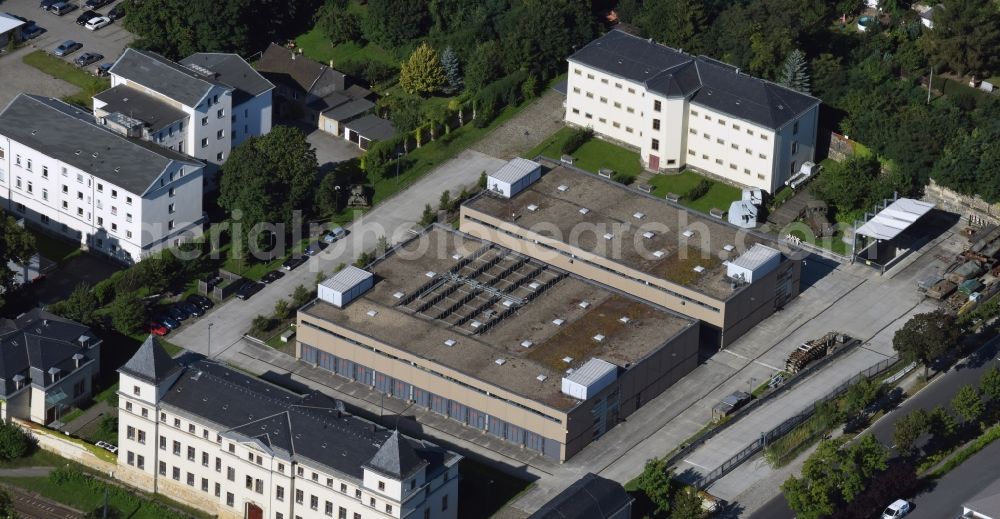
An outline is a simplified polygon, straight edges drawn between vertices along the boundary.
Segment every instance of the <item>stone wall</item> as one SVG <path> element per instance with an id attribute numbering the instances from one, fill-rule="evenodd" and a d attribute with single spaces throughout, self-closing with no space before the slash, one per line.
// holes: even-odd
<path id="1" fill-rule="evenodd" d="M 933 203 L 940 209 L 961 215 L 964 220 L 971 224 L 1000 224 L 1000 203 L 990 204 L 978 197 L 963 195 L 949 188 L 937 184 L 934 180 L 930 179 L 929 184 L 924 188 L 925 194 L 924 199 Z"/>
<path id="2" fill-rule="evenodd" d="M 831 131 L 830 136 L 830 144 L 828 152 L 829 158 L 838 162 L 843 160 L 855 153 L 852 141 L 847 137 Z"/>

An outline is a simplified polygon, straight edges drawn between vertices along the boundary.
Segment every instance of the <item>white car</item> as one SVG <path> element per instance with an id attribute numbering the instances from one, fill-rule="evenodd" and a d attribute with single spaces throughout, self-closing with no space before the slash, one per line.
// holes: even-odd
<path id="1" fill-rule="evenodd" d="M 905 500 L 898 499 L 887 507 L 882 514 L 882 519 L 895 519 L 900 518 L 908 514 L 911 510 L 911 504 Z"/>
<path id="2" fill-rule="evenodd" d="M 111 19 L 105 16 L 99 16 L 101 17 L 96 17 L 88 21 L 84 26 L 89 30 L 94 31 L 98 29 L 102 28 L 108 25 L 112 22 Z"/>

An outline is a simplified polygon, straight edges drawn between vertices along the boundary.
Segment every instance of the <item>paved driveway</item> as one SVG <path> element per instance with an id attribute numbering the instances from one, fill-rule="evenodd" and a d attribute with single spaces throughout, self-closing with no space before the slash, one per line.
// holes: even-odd
<path id="1" fill-rule="evenodd" d="M 0 11 L 9 12 L 36 22 L 47 31 L 29 42 L 27 46 L 11 54 L 4 54 L 0 59 L 0 106 L 4 106 L 21 91 L 49 96 L 58 97 L 76 92 L 77 88 L 42 73 L 20 61 L 23 56 L 37 49 L 43 49 L 50 52 L 62 42 L 70 38 L 83 44 L 83 48 L 66 58 L 71 60 L 83 52 L 96 52 L 105 56 L 104 61 L 97 63 L 110 62 L 117 58 L 135 37 L 122 27 L 123 19 L 96 31 L 90 31 L 75 23 L 77 17 L 85 11 L 82 7 L 60 17 L 40 9 L 38 0 L 7 0 L 0 4 Z M 117 2 L 98 9 L 99 13 L 106 14 Z M 76 2 L 82 6 L 83 0 Z"/>
<path id="2" fill-rule="evenodd" d="M 317 160 L 321 171 L 329 171 L 338 163 L 358 157 L 362 154 L 362 150 L 356 145 L 344 139 L 329 134 L 322 131 L 317 128 L 308 128 L 303 125 L 299 127 L 307 133 L 306 141 L 316 149 Z"/>

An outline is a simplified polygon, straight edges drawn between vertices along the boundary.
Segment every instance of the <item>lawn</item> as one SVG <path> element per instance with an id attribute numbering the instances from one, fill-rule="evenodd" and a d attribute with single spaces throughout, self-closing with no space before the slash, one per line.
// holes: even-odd
<path id="1" fill-rule="evenodd" d="M 592 138 L 571 154 L 576 159 L 574 166 L 596 174 L 603 167 L 633 178 L 639 175 L 643 170 L 638 152 L 633 151 L 596 138 Z M 526 154 L 529 159 L 541 155 L 557 160 L 563 155 L 561 149 L 564 143 L 575 130 L 567 127 L 561 129 Z"/>
<path id="2" fill-rule="evenodd" d="M 486 519 L 490 517 L 507 503 L 530 488 L 534 484 L 507 474 L 487 465 L 476 462 L 468 457 L 459 462 L 459 494 L 458 517 L 476 519 Z"/>
<path id="3" fill-rule="evenodd" d="M 82 253 L 79 243 L 53 237 L 47 234 L 34 230 L 29 227 L 28 229 L 35 238 L 36 247 L 40 255 L 58 264 L 62 263 L 73 257 Z"/>
<path id="4" fill-rule="evenodd" d="M 47 53 L 43 50 L 38 50 L 24 56 L 23 62 L 40 70 L 45 73 L 81 88 L 78 93 L 62 98 L 67 102 L 90 109 L 92 108 L 92 96 L 110 87 L 110 81 L 91 74 L 86 70 Z"/>
<path id="5" fill-rule="evenodd" d="M 353 42 L 341 43 L 334 46 L 319 28 L 315 27 L 295 39 L 296 46 L 302 50 L 305 56 L 321 63 L 328 64 L 332 61 L 335 68 L 347 62 L 361 62 L 374 61 L 397 67 L 400 61 L 390 53 L 372 42 L 361 46 Z"/>
<path id="6" fill-rule="evenodd" d="M 741 190 L 733 186 L 715 181 L 690 170 L 686 170 L 678 174 L 656 175 L 649 182 L 654 188 L 652 194 L 659 197 L 664 197 L 669 193 L 679 194 L 681 204 L 694 210 L 702 212 L 707 214 L 712 208 L 717 208 L 727 212 L 731 202 L 741 199 Z M 712 185 L 705 195 L 694 200 L 688 199 L 685 195 L 690 191 L 702 180 L 708 180 Z"/>
<path id="7" fill-rule="evenodd" d="M 33 452 L 27 456 L 5 461 L 0 461 L 0 468 L 5 469 L 31 467 L 59 466 L 65 463 L 65 459 L 55 454 L 40 448 L 35 447 Z"/>

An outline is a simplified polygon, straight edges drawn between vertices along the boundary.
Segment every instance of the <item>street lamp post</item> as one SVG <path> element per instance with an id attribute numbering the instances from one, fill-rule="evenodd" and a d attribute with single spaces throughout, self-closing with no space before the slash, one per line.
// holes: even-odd
<path id="1" fill-rule="evenodd" d="M 396 182 L 398 186 L 399 181 L 400 171 L 400 164 L 401 158 L 404 154 L 401 152 L 397 152 L 396 175 Z"/>
<path id="2" fill-rule="evenodd" d="M 210 322 L 208 324 L 208 346 L 207 357 L 211 359 L 211 330 L 214 325 L 214 323 Z"/>

